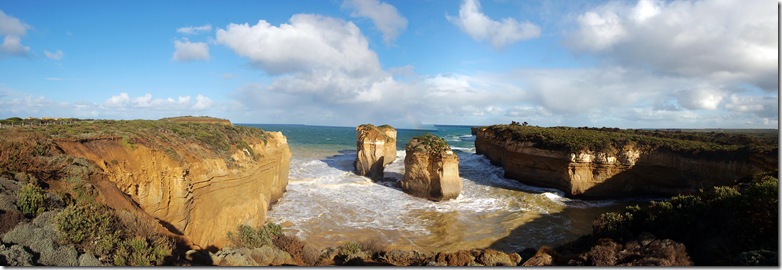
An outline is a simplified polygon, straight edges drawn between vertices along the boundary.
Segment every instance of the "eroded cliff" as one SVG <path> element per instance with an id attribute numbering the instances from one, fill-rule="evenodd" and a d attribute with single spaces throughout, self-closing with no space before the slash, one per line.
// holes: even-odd
<path id="1" fill-rule="evenodd" d="M 475 144 L 477 153 L 485 155 L 494 164 L 504 167 L 506 177 L 532 185 L 556 188 L 565 192 L 568 196 L 592 198 L 612 198 L 638 196 L 669 196 L 714 186 L 732 184 L 738 179 L 759 171 L 777 169 L 778 145 L 732 145 L 673 138 L 659 138 L 654 136 L 594 131 L 579 131 L 575 129 L 558 130 L 554 133 L 539 127 L 497 125 L 478 129 Z M 571 134 L 561 135 L 567 131 Z"/>
<path id="2" fill-rule="evenodd" d="M 68 155 L 86 158 L 103 170 L 106 178 L 127 194 L 144 210 L 173 232 L 185 235 L 194 243 L 204 248 L 212 246 L 219 248 L 229 243 L 225 233 L 234 230 L 240 223 L 255 227 L 264 223 L 268 207 L 281 197 L 287 185 L 291 154 L 285 137 L 280 132 L 266 132 L 259 129 L 214 123 L 173 122 L 169 121 L 114 121 L 95 124 L 102 135 L 59 136 L 54 139 L 55 146 Z"/>
<path id="3" fill-rule="evenodd" d="M 370 124 L 366 124 L 356 127 L 356 139 L 357 155 L 354 164 L 355 171 L 358 175 L 367 176 L 374 180 L 379 180 L 383 178 L 384 174 L 384 167 L 393 162 L 396 158 L 396 138 L 397 132 L 393 127 L 386 125 L 377 127 Z"/>

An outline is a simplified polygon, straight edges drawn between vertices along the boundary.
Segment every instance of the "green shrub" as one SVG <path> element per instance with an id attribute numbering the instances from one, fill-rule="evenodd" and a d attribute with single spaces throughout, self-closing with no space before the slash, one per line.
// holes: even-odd
<path id="1" fill-rule="evenodd" d="M 236 232 L 228 232 L 228 237 L 234 246 L 238 248 L 240 247 L 255 248 L 267 245 L 271 245 L 273 239 L 282 234 L 282 226 L 274 223 L 267 223 L 267 224 L 256 229 L 244 224 L 238 226 Z"/>
<path id="2" fill-rule="evenodd" d="M 55 217 L 55 222 L 59 231 L 62 233 L 61 238 L 70 243 L 78 244 L 84 242 L 92 243 L 94 241 L 112 239 L 116 237 L 108 237 L 118 232 L 119 226 L 117 219 L 105 206 L 100 206 L 96 204 L 86 204 L 84 205 L 69 205 Z M 101 243 L 104 249 L 109 244 Z M 105 251 L 99 254 L 107 254 Z"/>
<path id="3" fill-rule="evenodd" d="M 430 133 L 426 133 L 426 134 L 412 138 L 405 146 L 406 151 L 411 151 L 429 153 L 443 153 L 452 149 L 450 147 L 444 139 Z"/>
<path id="4" fill-rule="evenodd" d="M 172 255 L 172 245 L 166 238 L 160 237 L 153 237 L 152 239 L 144 237 L 137 237 L 125 240 L 120 244 L 114 257 L 114 264 L 118 266 L 145 266 L 162 265 L 166 257 Z"/>
<path id="5" fill-rule="evenodd" d="M 42 188 L 32 183 L 28 183 L 19 190 L 17 195 L 18 197 L 17 205 L 23 214 L 27 217 L 34 217 L 44 212 L 46 207 L 45 202 L 44 192 Z"/>
<path id="6" fill-rule="evenodd" d="M 340 254 L 345 255 L 351 255 L 356 254 L 362 252 L 362 248 L 360 244 L 356 242 L 350 242 L 346 243 L 338 248 Z"/>

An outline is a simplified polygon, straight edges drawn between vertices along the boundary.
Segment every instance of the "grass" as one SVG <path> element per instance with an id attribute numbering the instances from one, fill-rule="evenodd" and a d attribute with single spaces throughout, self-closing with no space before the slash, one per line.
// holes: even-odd
<path id="1" fill-rule="evenodd" d="M 778 143 L 776 134 L 768 133 L 733 133 L 699 132 L 628 129 L 609 128 L 567 127 L 545 127 L 513 125 L 495 125 L 487 127 L 489 133 L 496 138 L 515 141 L 527 141 L 535 143 L 536 147 L 544 149 L 574 152 L 589 151 L 602 152 L 614 154 L 626 147 L 634 147 L 643 150 L 665 150 L 695 157 L 699 157 L 723 159 L 733 159 L 746 158 L 753 154 L 778 155 Z"/>
<path id="2" fill-rule="evenodd" d="M 251 248 L 257 248 L 266 245 L 272 245 L 275 238 L 283 233 L 281 225 L 273 223 L 268 223 L 263 226 L 256 228 L 243 224 L 238 226 L 235 232 L 228 232 L 227 235 L 234 247 L 238 248 L 242 247 Z"/>

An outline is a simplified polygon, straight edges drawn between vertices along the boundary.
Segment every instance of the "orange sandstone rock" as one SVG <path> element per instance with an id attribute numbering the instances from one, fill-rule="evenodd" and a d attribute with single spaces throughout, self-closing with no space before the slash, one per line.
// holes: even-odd
<path id="1" fill-rule="evenodd" d="M 462 184 L 458 169 L 459 158 L 451 149 L 443 139 L 428 133 L 427 135 L 416 137 L 410 140 L 406 146 L 405 169 L 405 173 L 401 183 L 402 187 L 405 192 L 414 196 L 425 198 L 436 201 L 446 200 L 456 198 L 460 193 L 462 188 Z"/>
<path id="2" fill-rule="evenodd" d="M 384 125 L 379 127 L 369 124 L 366 124 L 356 127 L 356 137 L 357 155 L 354 164 L 355 172 L 359 175 L 366 176 L 374 180 L 378 180 L 383 179 L 384 167 L 393 162 L 396 158 L 396 131 L 392 126 Z"/>

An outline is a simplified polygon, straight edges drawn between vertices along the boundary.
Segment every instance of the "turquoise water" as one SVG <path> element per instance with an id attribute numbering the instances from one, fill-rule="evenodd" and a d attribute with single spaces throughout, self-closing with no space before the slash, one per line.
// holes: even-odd
<path id="1" fill-rule="evenodd" d="M 489 247 L 508 252 L 544 245 L 557 245 L 591 232 L 591 223 L 594 217 L 604 211 L 622 209 L 626 203 L 614 201 L 585 201 L 568 199 L 558 190 L 528 186 L 504 177 L 502 168 L 491 165 L 484 156 L 475 154 L 474 139 L 468 126 L 436 126 L 430 130 L 397 130 L 397 159 L 385 168 L 385 180 L 377 182 L 354 174 L 352 164 L 356 154 L 354 127 L 334 127 L 291 125 L 262 125 L 251 125 L 269 131 L 281 131 L 287 138 L 292 154 L 288 188 L 282 199 L 267 213 L 270 221 L 284 224 L 285 230 L 319 247 L 336 246 L 348 241 L 376 240 L 391 248 L 436 252 Z M 457 199 L 441 202 L 434 202 L 410 196 L 399 189 L 398 182 L 404 173 L 404 146 L 413 136 L 431 133 L 444 138 L 460 158 L 459 171 L 463 184 L 462 194 Z"/>

